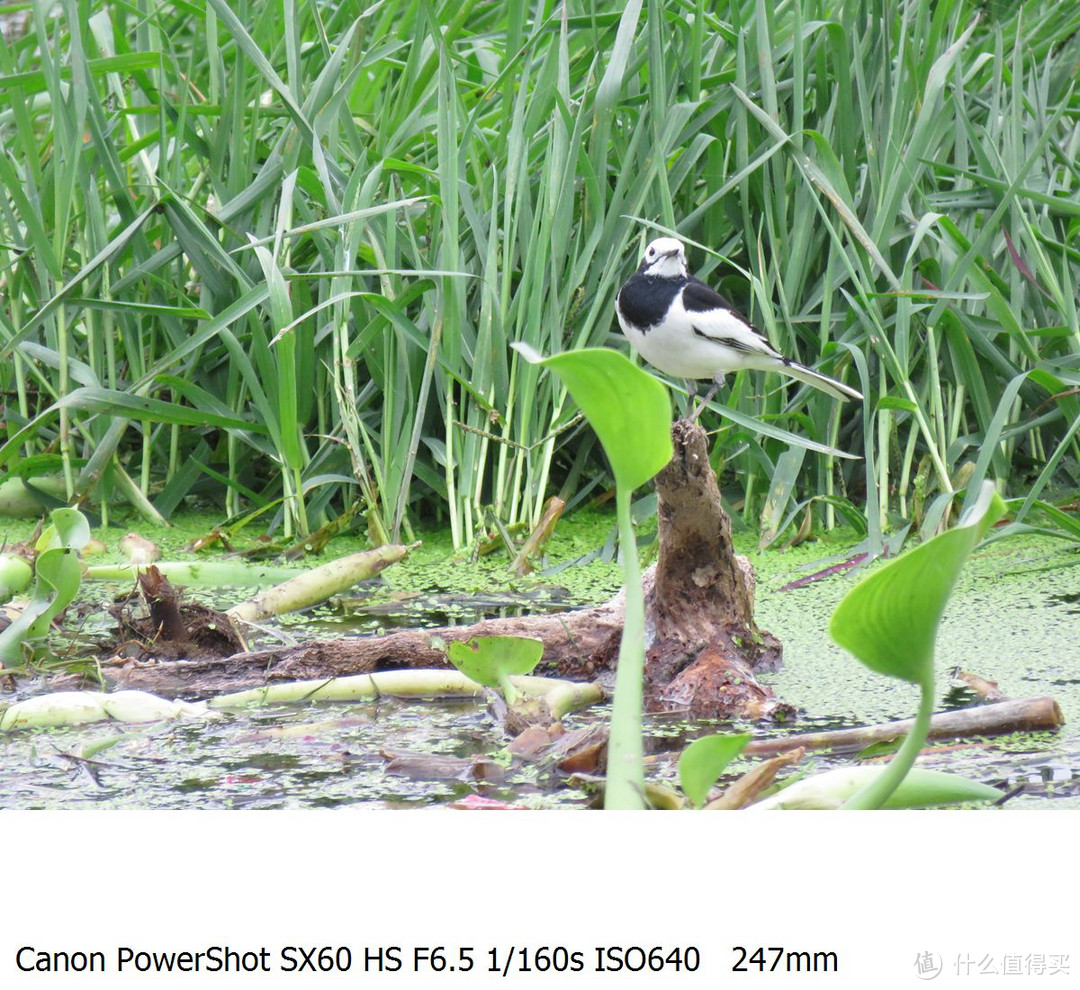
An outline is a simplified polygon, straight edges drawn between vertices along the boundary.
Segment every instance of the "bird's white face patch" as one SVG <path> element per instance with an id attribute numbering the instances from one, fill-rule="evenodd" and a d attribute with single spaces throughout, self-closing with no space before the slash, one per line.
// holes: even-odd
<path id="1" fill-rule="evenodd" d="M 644 275 L 666 278 L 687 277 L 688 269 L 684 245 L 675 238 L 663 237 L 651 241 L 645 251 L 642 263 L 642 271 Z"/>

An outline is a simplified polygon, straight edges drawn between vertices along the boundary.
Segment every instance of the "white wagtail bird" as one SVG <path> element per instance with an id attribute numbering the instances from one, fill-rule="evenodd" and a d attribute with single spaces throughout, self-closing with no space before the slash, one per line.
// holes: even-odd
<path id="1" fill-rule="evenodd" d="M 713 384 L 690 418 L 696 419 L 721 386 L 726 373 L 746 369 L 781 372 L 842 400 L 863 398 L 862 394 L 853 388 L 784 357 L 721 295 L 689 273 L 684 245 L 676 238 L 662 237 L 649 242 L 638 270 L 623 284 L 616 298 L 617 319 L 630 344 L 648 363 L 664 373 L 686 379 L 691 399 L 697 392 L 696 380 L 711 379 Z"/>

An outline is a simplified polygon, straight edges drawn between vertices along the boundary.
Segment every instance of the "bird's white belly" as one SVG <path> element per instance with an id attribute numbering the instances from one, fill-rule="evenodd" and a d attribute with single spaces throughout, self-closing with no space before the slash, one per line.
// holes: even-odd
<path id="1" fill-rule="evenodd" d="M 691 319 L 680 306 L 670 311 L 665 321 L 644 333 L 629 324 L 618 314 L 620 326 L 634 349 L 653 367 L 671 376 L 693 379 L 712 379 L 717 375 L 749 366 L 748 356 L 730 348 L 724 347 L 695 334 Z M 745 333 L 744 324 L 731 317 L 731 332 Z M 716 326 L 717 317 L 714 312 L 710 332 L 724 329 Z"/>

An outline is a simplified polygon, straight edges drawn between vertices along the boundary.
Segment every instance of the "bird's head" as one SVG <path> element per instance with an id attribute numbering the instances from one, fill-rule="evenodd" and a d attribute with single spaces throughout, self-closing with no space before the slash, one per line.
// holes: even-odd
<path id="1" fill-rule="evenodd" d="M 687 259 L 684 245 L 677 238 L 663 237 L 654 240 L 647 245 L 639 269 L 639 274 L 664 278 L 685 278 L 688 273 Z"/>

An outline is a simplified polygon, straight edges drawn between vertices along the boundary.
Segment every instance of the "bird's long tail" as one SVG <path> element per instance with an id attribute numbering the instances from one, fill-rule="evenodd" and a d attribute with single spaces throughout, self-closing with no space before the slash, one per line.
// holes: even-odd
<path id="1" fill-rule="evenodd" d="M 834 379 L 793 362 L 785 361 L 781 370 L 787 374 L 816 388 L 842 401 L 850 399 L 862 399 L 863 395 L 855 389 Z"/>

